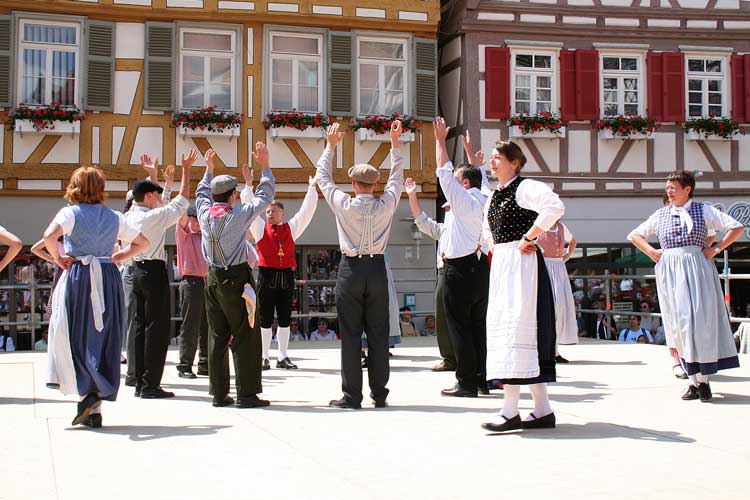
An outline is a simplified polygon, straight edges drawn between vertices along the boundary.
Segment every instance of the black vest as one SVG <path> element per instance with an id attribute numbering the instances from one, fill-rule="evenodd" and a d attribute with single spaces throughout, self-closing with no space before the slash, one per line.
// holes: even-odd
<path id="1" fill-rule="evenodd" d="M 504 188 L 496 190 L 493 194 L 488 212 L 488 221 L 495 245 L 499 244 L 521 240 L 524 235 L 531 229 L 538 216 L 537 212 L 520 207 L 516 200 L 516 193 L 519 185 L 524 179 L 519 176 Z"/>

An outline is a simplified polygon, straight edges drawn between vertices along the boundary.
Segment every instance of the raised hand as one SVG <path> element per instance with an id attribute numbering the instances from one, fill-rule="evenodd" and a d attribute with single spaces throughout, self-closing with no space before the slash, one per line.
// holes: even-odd
<path id="1" fill-rule="evenodd" d="M 213 173 L 215 167 L 214 160 L 215 156 L 216 158 L 216 151 L 212 148 L 207 150 L 204 156 L 207 167 L 207 171 Z"/>
<path id="2" fill-rule="evenodd" d="M 141 154 L 141 165 L 143 169 L 148 173 L 149 179 L 153 182 L 158 182 L 158 170 L 157 166 L 158 160 L 156 156 L 152 158 L 147 154 Z"/>
<path id="3" fill-rule="evenodd" d="M 437 117 L 433 123 L 434 134 L 437 141 L 443 142 L 445 141 L 450 130 L 445 121 L 443 117 Z"/>
<path id="4" fill-rule="evenodd" d="M 317 181 L 317 177 L 315 176 L 309 176 L 308 183 L 310 188 L 316 185 Z"/>
<path id="5" fill-rule="evenodd" d="M 390 131 L 390 135 L 392 140 L 395 139 L 397 140 L 401 135 L 403 132 L 403 126 L 401 121 L 399 120 L 394 120 L 391 124 Z"/>
<path id="6" fill-rule="evenodd" d="M 253 156 L 257 162 L 261 165 L 262 168 L 270 168 L 270 156 L 266 144 L 262 142 L 258 141 L 255 146 L 255 150 Z"/>
<path id="7" fill-rule="evenodd" d="M 187 169 L 191 168 L 198 157 L 198 153 L 195 149 L 191 149 L 187 157 L 183 153 L 181 156 L 181 164 L 183 169 Z"/>
<path id="8" fill-rule="evenodd" d="M 406 192 L 408 196 L 416 195 L 417 185 L 413 179 L 411 178 L 407 178 L 404 183 L 404 187 Z"/>
<path id="9" fill-rule="evenodd" d="M 252 186 L 254 179 L 254 174 L 253 170 L 250 166 L 249 164 L 243 164 L 241 169 L 244 180 L 247 186 Z"/>
<path id="10" fill-rule="evenodd" d="M 474 152 L 474 146 L 470 136 L 470 132 L 467 130 L 463 137 L 463 144 L 466 155 L 469 163 L 475 166 L 479 166 L 484 164 L 484 154 L 482 151 Z"/>
<path id="11" fill-rule="evenodd" d="M 173 165 L 168 165 L 162 172 L 165 183 L 165 184 L 170 185 L 173 183 L 174 179 L 174 174 L 175 166 Z"/>
<path id="12" fill-rule="evenodd" d="M 343 138 L 343 133 L 339 132 L 339 123 L 332 123 L 328 128 L 326 132 L 326 137 L 329 149 L 334 150 Z"/>

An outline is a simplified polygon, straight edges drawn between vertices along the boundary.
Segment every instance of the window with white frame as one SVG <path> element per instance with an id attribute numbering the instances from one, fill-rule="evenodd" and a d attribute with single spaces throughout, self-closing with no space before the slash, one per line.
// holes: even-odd
<path id="1" fill-rule="evenodd" d="M 687 109 L 689 117 L 697 117 L 713 115 L 721 117 L 726 115 L 726 103 L 727 99 L 726 88 L 726 74 L 727 66 L 725 57 L 705 57 L 687 56 L 687 94 L 688 104 Z"/>
<path id="2" fill-rule="evenodd" d="M 181 109 L 197 109 L 214 105 L 219 110 L 233 110 L 235 106 L 236 55 L 236 31 L 228 31 L 188 28 L 182 28 L 180 32 L 180 63 L 179 100 Z"/>
<path id="3" fill-rule="evenodd" d="M 409 95 L 407 86 L 408 74 L 408 52 L 407 39 L 357 37 L 357 44 L 358 115 L 391 115 L 395 113 L 406 114 Z"/>
<path id="4" fill-rule="evenodd" d="M 21 20 L 19 28 L 18 73 L 18 102 L 28 105 L 47 105 L 53 102 L 71 106 L 76 104 L 79 84 L 79 64 L 81 27 L 79 23 L 72 23 L 38 20 Z"/>
<path id="5" fill-rule="evenodd" d="M 514 114 L 537 114 L 545 112 L 553 112 L 556 108 L 556 97 L 554 88 L 556 65 L 555 61 L 556 57 L 553 53 L 519 52 L 512 53 L 513 79 L 513 108 Z"/>
<path id="6" fill-rule="evenodd" d="M 602 89 L 602 112 L 603 116 L 627 115 L 641 115 L 643 100 L 641 71 L 642 67 L 641 58 L 637 55 L 603 55 L 601 59 Z"/>
<path id="7" fill-rule="evenodd" d="M 324 107 L 323 94 L 324 87 L 321 83 L 323 71 L 322 51 L 323 43 L 323 35 L 314 35 L 285 32 L 271 32 L 270 37 L 270 63 L 271 67 L 270 76 L 270 110 L 294 110 L 313 113 L 322 112 Z"/>

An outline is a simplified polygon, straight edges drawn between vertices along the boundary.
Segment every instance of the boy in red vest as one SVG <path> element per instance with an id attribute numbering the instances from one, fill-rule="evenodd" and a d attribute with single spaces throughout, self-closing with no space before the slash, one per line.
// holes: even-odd
<path id="1" fill-rule="evenodd" d="M 311 221 L 316 209 L 318 198 L 315 177 L 310 177 L 307 193 L 298 212 L 287 223 L 283 223 L 285 212 L 283 203 L 275 199 L 266 209 L 266 223 L 258 217 L 251 226 L 250 230 L 256 243 L 259 275 L 258 288 L 258 303 L 262 340 L 263 371 L 270 369 L 269 351 L 272 338 L 272 325 L 275 313 L 278 322 L 277 337 L 278 343 L 277 368 L 294 369 L 299 368 L 289 359 L 287 351 L 289 345 L 292 304 L 296 267 L 295 242 L 302 234 Z M 241 193 L 241 201 L 246 204 L 253 198 L 252 185 L 252 176 L 245 176 L 246 186 Z"/>

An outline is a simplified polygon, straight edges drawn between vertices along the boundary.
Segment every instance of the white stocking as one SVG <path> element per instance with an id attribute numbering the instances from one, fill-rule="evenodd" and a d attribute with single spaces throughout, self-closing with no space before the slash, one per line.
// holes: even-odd
<path id="1" fill-rule="evenodd" d="M 288 357 L 287 352 L 288 347 L 290 338 L 290 329 L 287 325 L 287 327 L 278 327 L 277 332 L 278 350 L 278 354 L 277 359 L 280 361 Z"/>
<path id="2" fill-rule="evenodd" d="M 534 403 L 534 417 L 528 417 L 527 420 L 531 420 L 534 418 L 540 418 L 550 414 L 552 411 L 547 390 L 547 383 L 538 383 L 536 384 L 530 384 L 529 387 Z"/>
<path id="3" fill-rule="evenodd" d="M 698 373 L 697 375 L 696 373 L 697 382 L 700 383 L 708 383 L 709 379 L 708 375 L 704 375 L 700 373 Z"/>
<path id="4" fill-rule="evenodd" d="M 269 359 L 269 354 L 270 346 L 273 334 L 271 328 L 261 328 L 262 344 L 262 359 Z"/>
<path id="5" fill-rule="evenodd" d="M 505 384 L 503 388 L 503 406 L 499 414 L 507 419 L 510 419 L 518 415 L 518 407 L 520 399 L 520 386 L 516 385 L 509 385 Z"/>

